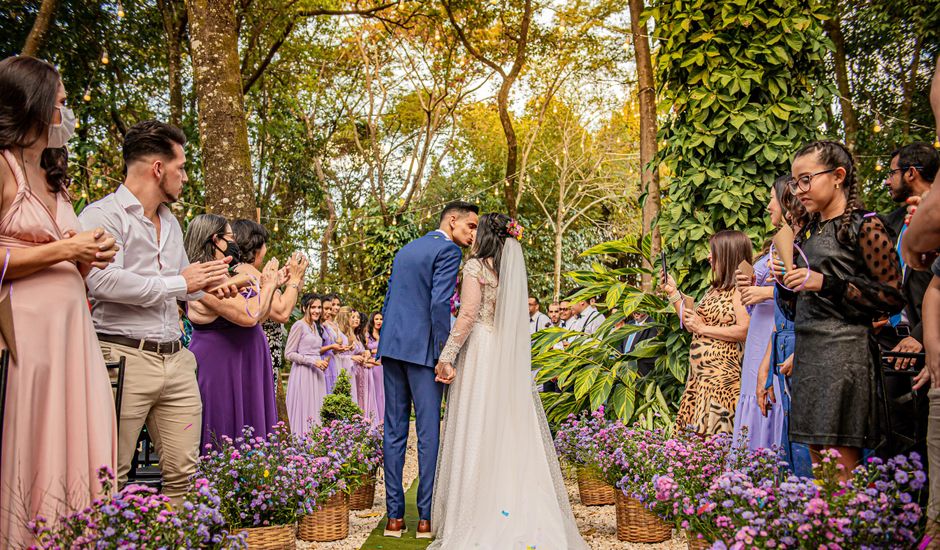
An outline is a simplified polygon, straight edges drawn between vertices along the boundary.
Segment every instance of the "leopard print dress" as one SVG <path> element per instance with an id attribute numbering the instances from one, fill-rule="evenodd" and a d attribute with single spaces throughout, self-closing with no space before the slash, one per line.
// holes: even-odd
<path id="1" fill-rule="evenodd" d="M 732 433 L 736 406 L 739 399 L 743 353 L 742 345 L 695 334 L 691 343 L 689 373 L 685 390 L 682 397 L 676 422 L 677 429 L 691 429 L 700 434 Z M 714 289 L 709 291 L 695 311 L 707 325 L 725 327 L 734 325 L 736 321 L 733 299 L 734 290 L 723 291 Z"/>

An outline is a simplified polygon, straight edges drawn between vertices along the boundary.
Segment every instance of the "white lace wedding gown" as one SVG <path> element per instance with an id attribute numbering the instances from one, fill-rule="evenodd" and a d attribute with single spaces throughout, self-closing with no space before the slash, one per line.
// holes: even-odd
<path id="1" fill-rule="evenodd" d="M 447 393 L 446 413 L 433 497 L 432 522 L 437 537 L 430 549 L 560 550 L 589 548 L 578 533 L 540 400 L 532 382 L 525 265 L 519 243 L 510 237 L 505 243 L 499 282 L 494 272 L 476 259 L 469 260 L 463 270 L 460 313 L 441 356 L 441 362 L 455 362 L 457 376 Z"/>

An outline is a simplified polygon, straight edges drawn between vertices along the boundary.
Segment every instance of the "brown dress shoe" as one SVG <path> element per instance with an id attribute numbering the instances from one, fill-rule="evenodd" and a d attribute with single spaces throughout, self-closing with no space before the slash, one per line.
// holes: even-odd
<path id="1" fill-rule="evenodd" d="M 431 528 L 431 524 L 429 520 L 420 520 L 417 527 L 416 536 L 417 539 L 432 539 Z"/>
<path id="2" fill-rule="evenodd" d="M 402 534 L 407 532 L 407 528 L 403 519 L 389 518 L 383 535 L 389 537 L 401 538 Z"/>

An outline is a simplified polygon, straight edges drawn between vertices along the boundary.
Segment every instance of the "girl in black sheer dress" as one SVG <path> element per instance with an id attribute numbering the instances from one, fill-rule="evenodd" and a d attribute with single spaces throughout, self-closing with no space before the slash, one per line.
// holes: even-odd
<path id="1" fill-rule="evenodd" d="M 808 260 L 808 265 L 798 256 L 793 267 L 776 260 L 772 268 L 778 282 L 777 304 L 796 325 L 796 340 L 791 380 L 792 400 L 790 440 L 810 445 L 815 463 L 822 449 L 836 449 L 840 454 L 845 478 L 859 462 L 862 448 L 876 448 L 883 439 L 883 412 L 880 407 L 878 376 L 880 365 L 879 351 L 870 338 L 872 322 L 886 318 L 902 309 L 904 301 L 900 292 L 900 270 L 898 258 L 881 220 L 860 207 L 853 157 L 841 143 L 820 140 L 805 146 L 795 156 L 788 185 L 807 211 L 804 218 L 796 223 L 800 229 L 797 239 Z"/>

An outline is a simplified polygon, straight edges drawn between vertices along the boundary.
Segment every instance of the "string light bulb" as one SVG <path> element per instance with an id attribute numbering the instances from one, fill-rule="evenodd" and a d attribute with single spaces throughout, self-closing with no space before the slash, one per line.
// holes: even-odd
<path id="1" fill-rule="evenodd" d="M 938 136 L 937 138 L 936 136 L 933 146 L 936 149 L 940 149 L 940 136 Z"/>
<path id="2" fill-rule="evenodd" d="M 120 19 L 124 17 L 125 16 L 125 12 L 123 8 L 122 4 L 119 0 L 117 7 L 117 17 Z"/>
<path id="3" fill-rule="evenodd" d="M 277 233 L 279 230 L 279 222 L 277 221 L 276 220 L 274 228 L 274 232 Z"/>
<path id="4" fill-rule="evenodd" d="M 84 93 L 82 98 L 85 103 L 90 102 L 92 98 L 89 91 L 87 89 Z"/>
<path id="5" fill-rule="evenodd" d="M 875 171 L 880 172 L 883 170 L 883 165 L 882 167 L 881 161 L 877 161 L 877 162 L 875 166 Z"/>
<path id="6" fill-rule="evenodd" d="M 881 132 L 882 131 L 882 127 L 879 121 L 876 121 L 873 126 L 872 131 L 877 134 Z"/>
<path id="7" fill-rule="evenodd" d="M 110 60 L 107 52 L 106 50 L 102 52 L 101 63 L 105 65 L 109 64 Z"/>

